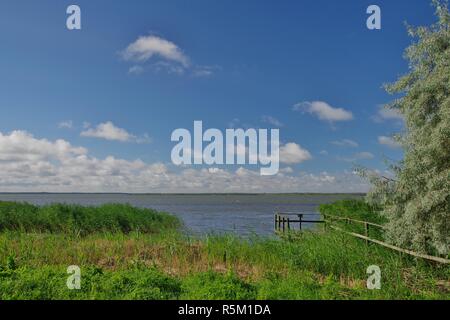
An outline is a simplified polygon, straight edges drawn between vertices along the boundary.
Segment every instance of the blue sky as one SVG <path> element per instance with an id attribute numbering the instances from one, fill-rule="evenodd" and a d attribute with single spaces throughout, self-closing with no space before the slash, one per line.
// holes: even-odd
<path id="1" fill-rule="evenodd" d="M 394 114 L 380 112 L 380 106 L 393 99 L 382 89 L 382 84 L 394 80 L 408 69 L 402 55 L 411 40 L 407 35 L 404 22 L 414 25 L 429 25 L 434 21 L 433 10 L 428 0 L 327 1 L 323 0 L 279 1 L 90 1 L 2 1 L 0 5 L 0 36 L 2 43 L 0 66 L 0 157 L 5 170 L 14 173 L 0 177 L 0 191 L 117 191 L 140 192 L 268 191 L 365 191 L 368 187 L 351 174 L 354 162 L 381 171 L 386 169 L 382 158 L 401 159 L 401 151 L 390 144 L 388 137 L 402 128 L 400 119 Z M 281 145 L 291 143 L 310 153 L 310 159 L 281 164 L 281 177 L 257 178 L 249 168 L 223 167 L 223 177 L 210 177 L 206 167 L 176 168 L 170 165 L 171 133 L 175 128 L 192 128 L 194 120 L 202 120 L 205 127 L 225 130 L 228 126 L 261 128 L 280 127 Z M 138 61 L 137 56 L 126 56 L 127 49 L 141 37 L 152 37 L 173 47 L 167 55 L 159 54 Z M 71 4 L 79 5 L 82 12 L 82 29 L 70 31 L 66 28 L 66 8 Z M 382 30 L 368 30 L 366 9 L 371 3 L 380 6 L 382 14 Z M 337 120 L 312 109 L 314 100 L 325 103 L 331 111 L 340 109 L 352 115 L 351 119 Z M 120 138 L 112 139 L 99 134 L 100 124 L 109 124 L 112 131 L 118 130 Z M 108 173 L 101 172 L 102 162 L 109 158 L 117 160 Z M 62 153 L 56 152 L 58 139 L 70 144 Z M 37 146 L 40 142 L 48 154 L 40 154 L 27 144 Z M 142 171 L 148 170 L 148 179 L 133 183 L 137 176 L 143 176 Z M 82 156 L 86 164 L 71 165 Z M 72 176 L 64 173 L 68 168 L 74 168 Z M 303 106 L 299 112 L 293 109 L 300 102 Z M 85 148 L 78 153 L 69 148 Z"/>

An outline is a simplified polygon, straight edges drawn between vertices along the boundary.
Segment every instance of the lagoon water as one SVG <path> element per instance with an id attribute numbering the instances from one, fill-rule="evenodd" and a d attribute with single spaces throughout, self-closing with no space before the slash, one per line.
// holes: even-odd
<path id="1" fill-rule="evenodd" d="M 319 205 L 333 202 L 340 199 L 352 199 L 361 198 L 361 195 L 351 194 L 258 194 L 252 195 L 244 194 L 138 194 L 0 194 L 0 201 L 22 201 L 39 205 L 53 203 L 68 203 L 86 205 L 97 205 L 105 203 L 128 203 L 134 206 L 149 208 L 172 213 L 181 218 L 188 231 L 197 234 L 220 233 L 234 233 L 245 236 L 252 234 L 263 235 L 273 234 L 273 216 L 276 211 L 287 212 L 316 213 Z"/>

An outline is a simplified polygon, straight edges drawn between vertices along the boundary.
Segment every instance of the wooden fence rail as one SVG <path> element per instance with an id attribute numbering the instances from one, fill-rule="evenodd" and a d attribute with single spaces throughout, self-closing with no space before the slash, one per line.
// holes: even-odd
<path id="1" fill-rule="evenodd" d="M 290 212 L 288 213 L 275 213 L 274 224 L 276 233 L 291 231 L 292 224 L 299 223 L 299 230 L 302 231 L 302 223 L 323 223 L 327 229 L 327 227 L 347 234 L 357 238 L 365 240 L 367 244 L 374 243 L 398 252 L 407 254 L 419 258 L 444 264 L 450 264 L 450 260 L 445 258 L 418 253 L 411 250 L 404 249 L 369 237 L 369 231 L 370 227 L 373 227 L 385 230 L 384 226 L 374 223 L 350 218 L 342 217 L 326 214 L 325 215 L 296 213 Z M 335 220 L 343 221 L 347 223 L 355 223 L 364 225 L 364 235 L 357 233 L 345 230 L 332 224 Z M 306 220 L 302 218 L 305 216 L 323 216 L 323 220 Z M 295 221 L 294 216 L 299 219 Z"/>

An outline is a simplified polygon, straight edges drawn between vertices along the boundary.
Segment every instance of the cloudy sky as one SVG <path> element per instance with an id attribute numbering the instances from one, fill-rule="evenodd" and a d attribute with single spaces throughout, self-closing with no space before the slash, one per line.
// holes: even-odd
<path id="1" fill-rule="evenodd" d="M 2 44 L 0 69 L 0 192 L 24 191 L 105 192 L 365 192 L 369 186 L 353 174 L 354 165 L 362 165 L 382 172 L 386 170 L 385 160 L 399 160 L 403 154 L 390 135 L 403 129 L 400 115 L 381 107 L 393 98 L 384 92 L 382 86 L 408 70 L 401 55 L 410 41 L 405 30 L 404 21 L 414 25 L 429 24 L 433 21 L 433 11 L 428 0 L 376 0 L 382 11 L 382 30 L 371 31 L 366 28 L 366 8 L 375 1 L 358 0 L 346 1 L 305 0 L 301 1 L 160 1 L 31 1 L 3 0 L 0 5 L 0 37 Z M 174 166 L 169 156 L 174 145 L 170 140 L 171 132 L 179 127 L 192 130 L 193 120 L 202 120 L 205 128 L 280 128 L 281 168 L 277 176 L 261 177 L 256 166 Z M 74 2 L 82 8 L 82 30 L 70 31 L 66 28 L 66 8 Z"/>

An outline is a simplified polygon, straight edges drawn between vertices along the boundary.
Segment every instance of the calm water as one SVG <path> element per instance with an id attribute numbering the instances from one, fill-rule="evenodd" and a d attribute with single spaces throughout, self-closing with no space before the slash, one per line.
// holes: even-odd
<path id="1" fill-rule="evenodd" d="M 311 213 L 317 213 L 317 209 L 320 204 L 329 203 L 341 199 L 360 198 L 360 195 L 309 195 L 293 194 L 276 195 L 272 194 L 248 195 L 143 195 L 112 194 L 0 194 L 0 201 L 24 201 L 39 205 L 58 202 L 71 203 L 86 205 L 97 205 L 105 203 L 128 203 L 135 206 L 155 209 L 172 213 L 180 217 L 189 231 L 196 233 L 212 233 L 232 232 L 242 235 L 248 235 L 254 233 L 261 235 L 268 235 L 273 233 L 273 216 L 275 211 Z"/>

